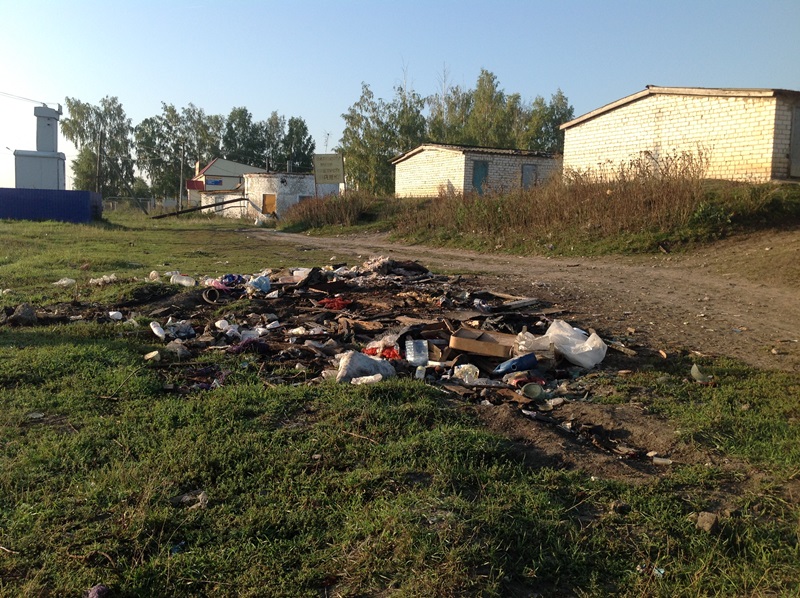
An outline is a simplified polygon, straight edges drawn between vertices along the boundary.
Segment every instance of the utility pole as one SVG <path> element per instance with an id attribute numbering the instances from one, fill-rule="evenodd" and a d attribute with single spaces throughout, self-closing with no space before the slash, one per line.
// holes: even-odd
<path id="1" fill-rule="evenodd" d="M 96 169 L 95 190 L 96 194 L 101 192 L 101 161 L 103 142 L 103 136 L 104 132 L 101 127 L 98 138 L 96 156 Z"/>
<path id="2" fill-rule="evenodd" d="M 182 198 L 184 183 L 184 172 L 185 150 L 185 140 L 183 140 L 182 149 L 181 159 L 180 176 L 179 193 L 178 202 L 178 210 L 182 210 Z"/>

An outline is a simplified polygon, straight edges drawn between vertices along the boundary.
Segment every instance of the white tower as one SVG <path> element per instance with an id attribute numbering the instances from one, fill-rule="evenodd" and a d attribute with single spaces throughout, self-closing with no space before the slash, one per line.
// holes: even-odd
<path id="1" fill-rule="evenodd" d="M 62 112 L 60 104 L 57 110 L 43 106 L 34 108 L 34 114 L 37 118 L 37 132 L 36 151 L 18 150 L 14 151 L 15 159 L 15 166 L 16 188 L 47 189 L 65 190 L 65 155 L 57 151 L 58 131 L 58 121 Z"/>

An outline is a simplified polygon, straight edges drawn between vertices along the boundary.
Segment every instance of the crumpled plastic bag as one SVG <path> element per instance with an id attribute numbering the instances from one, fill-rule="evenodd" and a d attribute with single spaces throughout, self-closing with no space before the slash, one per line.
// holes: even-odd
<path id="1" fill-rule="evenodd" d="M 584 332 L 574 328 L 562 320 L 554 320 L 545 334 L 553 344 L 558 352 L 562 354 L 568 361 L 583 368 L 590 369 L 600 363 L 605 357 L 608 347 L 596 333 L 587 336 Z"/>
<path id="2" fill-rule="evenodd" d="M 367 376 L 372 376 L 376 374 L 381 374 L 384 379 L 395 376 L 396 372 L 392 364 L 386 360 L 374 358 L 360 352 L 354 351 L 350 351 L 343 354 L 339 357 L 339 368 L 336 378 L 337 382 L 342 382 L 349 383 L 352 379 Z"/>
<path id="3" fill-rule="evenodd" d="M 591 369 L 603 361 L 607 351 L 607 346 L 596 333 L 588 335 L 584 332 L 574 328 L 564 321 L 558 319 L 553 321 L 544 335 L 540 337 L 535 337 L 529 333 L 520 333 L 517 338 L 516 347 L 519 352 L 528 352 L 536 350 L 543 351 L 549 349 L 550 345 L 554 346 L 555 350 L 570 362 L 586 369 Z"/>

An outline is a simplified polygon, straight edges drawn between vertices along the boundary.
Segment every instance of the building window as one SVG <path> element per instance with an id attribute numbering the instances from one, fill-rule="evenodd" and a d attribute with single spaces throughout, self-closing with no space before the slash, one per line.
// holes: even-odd
<path id="1" fill-rule="evenodd" d="M 483 194 L 485 185 L 488 177 L 488 161 L 473 161 L 473 167 L 472 188 L 479 194 Z"/>
<path id="2" fill-rule="evenodd" d="M 533 164 L 522 164 L 522 188 L 527 189 L 534 186 L 538 184 L 538 169 L 537 165 Z"/>

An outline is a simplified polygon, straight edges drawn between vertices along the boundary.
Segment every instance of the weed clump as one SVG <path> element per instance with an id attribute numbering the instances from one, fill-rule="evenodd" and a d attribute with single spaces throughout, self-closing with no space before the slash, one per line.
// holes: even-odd
<path id="1" fill-rule="evenodd" d="M 320 198 L 313 198 L 302 201 L 288 209 L 282 219 L 281 228 L 290 232 L 330 226 L 353 226 L 367 218 L 376 201 L 371 195 L 362 192 L 354 191 L 339 196 L 333 195 Z"/>

